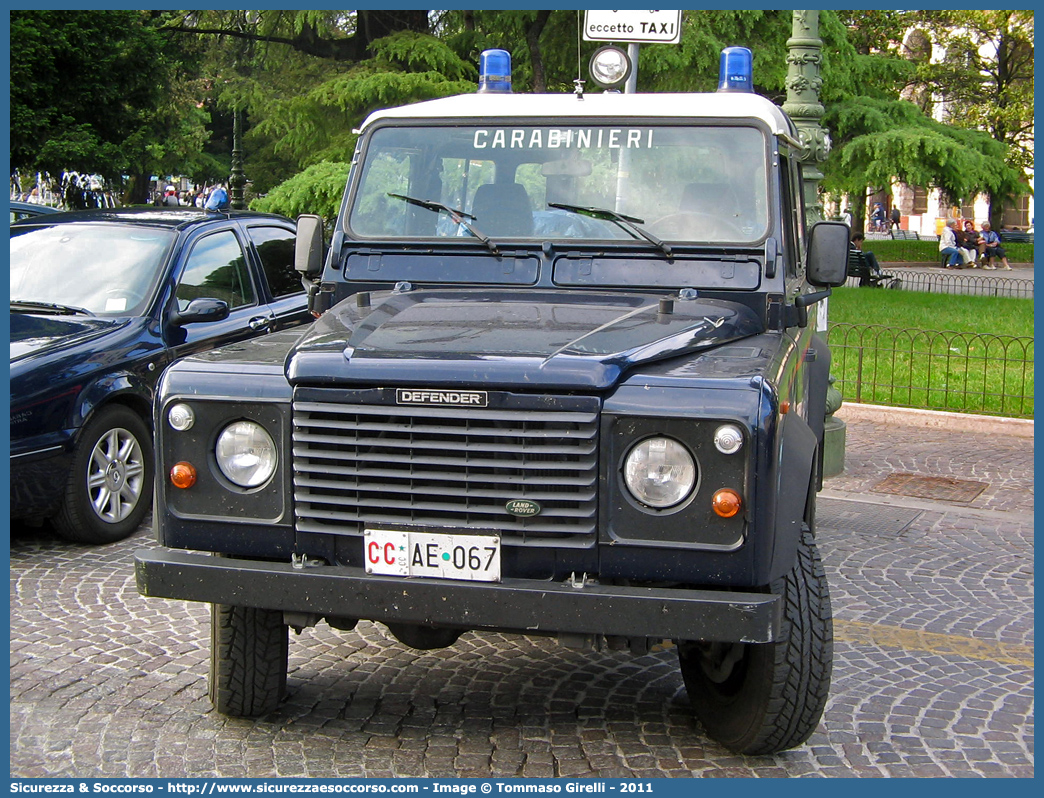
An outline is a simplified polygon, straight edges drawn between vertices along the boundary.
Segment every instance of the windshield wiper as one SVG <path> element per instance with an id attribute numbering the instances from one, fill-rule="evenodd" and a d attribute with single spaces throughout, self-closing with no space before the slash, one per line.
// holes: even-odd
<path id="1" fill-rule="evenodd" d="M 654 245 L 668 257 L 672 257 L 672 250 L 669 245 L 638 225 L 644 224 L 646 220 L 618 213 L 612 210 L 607 209 L 553 202 L 547 202 L 548 207 L 565 210 L 598 219 L 613 222 L 627 230 L 631 231 Z"/>
<path id="2" fill-rule="evenodd" d="M 425 200 L 405 195 L 394 193 L 388 193 L 388 196 L 400 199 L 410 204 L 438 212 L 439 211 L 449 214 L 454 223 L 459 224 L 488 247 L 493 254 L 500 255 L 498 248 L 488 237 L 468 222 L 465 217 L 472 219 L 477 219 L 474 215 L 437 201 Z"/>
<path id="3" fill-rule="evenodd" d="M 43 311 L 59 315 L 81 315 L 94 316 L 94 313 L 84 308 L 73 306 L 54 303 L 26 300 L 11 300 L 10 305 L 10 310 L 14 311 L 35 312 Z"/>

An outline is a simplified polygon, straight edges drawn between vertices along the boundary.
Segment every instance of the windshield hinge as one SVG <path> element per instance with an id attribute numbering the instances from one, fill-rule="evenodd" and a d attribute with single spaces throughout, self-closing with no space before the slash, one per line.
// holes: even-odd
<path id="1" fill-rule="evenodd" d="M 766 319 L 766 328 L 777 330 L 783 328 L 783 309 L 785 305 L 783 295 L 774 293 L 767 296 Z"/>
<path id="2" fill-rule="evenodd" d="M 777 244 L 776 238 L 768 238 L 765 243 L 764 253 L 765 263 L 765 274 L 766 278 L 774 278 L 776 275 Z"/>

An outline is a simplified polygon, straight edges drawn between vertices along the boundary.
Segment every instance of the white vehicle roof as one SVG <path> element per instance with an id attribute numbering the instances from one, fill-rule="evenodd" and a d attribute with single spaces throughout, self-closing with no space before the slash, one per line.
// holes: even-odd
<path id="1" fill-rule="evenodd" d="M 709 118 L 753 118 L 763 121 L 774 134 L 793 136 L 794 132 L 790 122 L 780 108 L 767 99 L 756 94 L 723 92 L 719 93 L 666 93 L 644 94 L 601 93 L 578 96 L 571 94 L 533 94 L 491 93 L 459 95 L 376 111 L 369 115 L 362 126 L 362 130 L 381 120 L 430 119 L 458 118 L 477 121 L 490 118 L 531 119 L 547 122 L 556 118 L 585 117 L 619 120 L 630 118 L 698 119 Z"/>

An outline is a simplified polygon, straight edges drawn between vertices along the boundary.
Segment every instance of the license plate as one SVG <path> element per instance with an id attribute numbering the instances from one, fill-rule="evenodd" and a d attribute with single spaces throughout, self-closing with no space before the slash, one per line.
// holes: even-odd
<path id="1" fill-rule="evenodd" d="M 372 574 L 497 582 L 501 579 L 500 535 L 477 535 L 405 530 L 388 530 L 366 529 L 364 533 L 365 571 Z"/>

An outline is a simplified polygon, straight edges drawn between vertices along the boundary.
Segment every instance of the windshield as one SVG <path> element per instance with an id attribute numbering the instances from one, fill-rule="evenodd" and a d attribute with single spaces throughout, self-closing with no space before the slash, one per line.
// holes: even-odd
<path id="1" fill-rule="evenodd" d="M 765 135 L 756 127 L 712 127 L 593 125 L 589 123 L 567 127 L 542 125 L 385 127 L 375 131 L 368 143 L 348 222 L 349 233 L 362 238 L 430 238 L 485 235 L 497 242 L 507 238 L 629 240 L 649 245 L 656 240 L 699 243 L 752 243 L 766 235 L 769 217 Z"/>
<path id="2" fill-rule="evenodd" d="M 118 224 L 61 224 L 46 227 L 12 228 L 10 243 L 10 302 L 44 303 L 83 309 L 97 315 L 133 315 L 142 312 L 175 235 L 172 231 Z"/>

